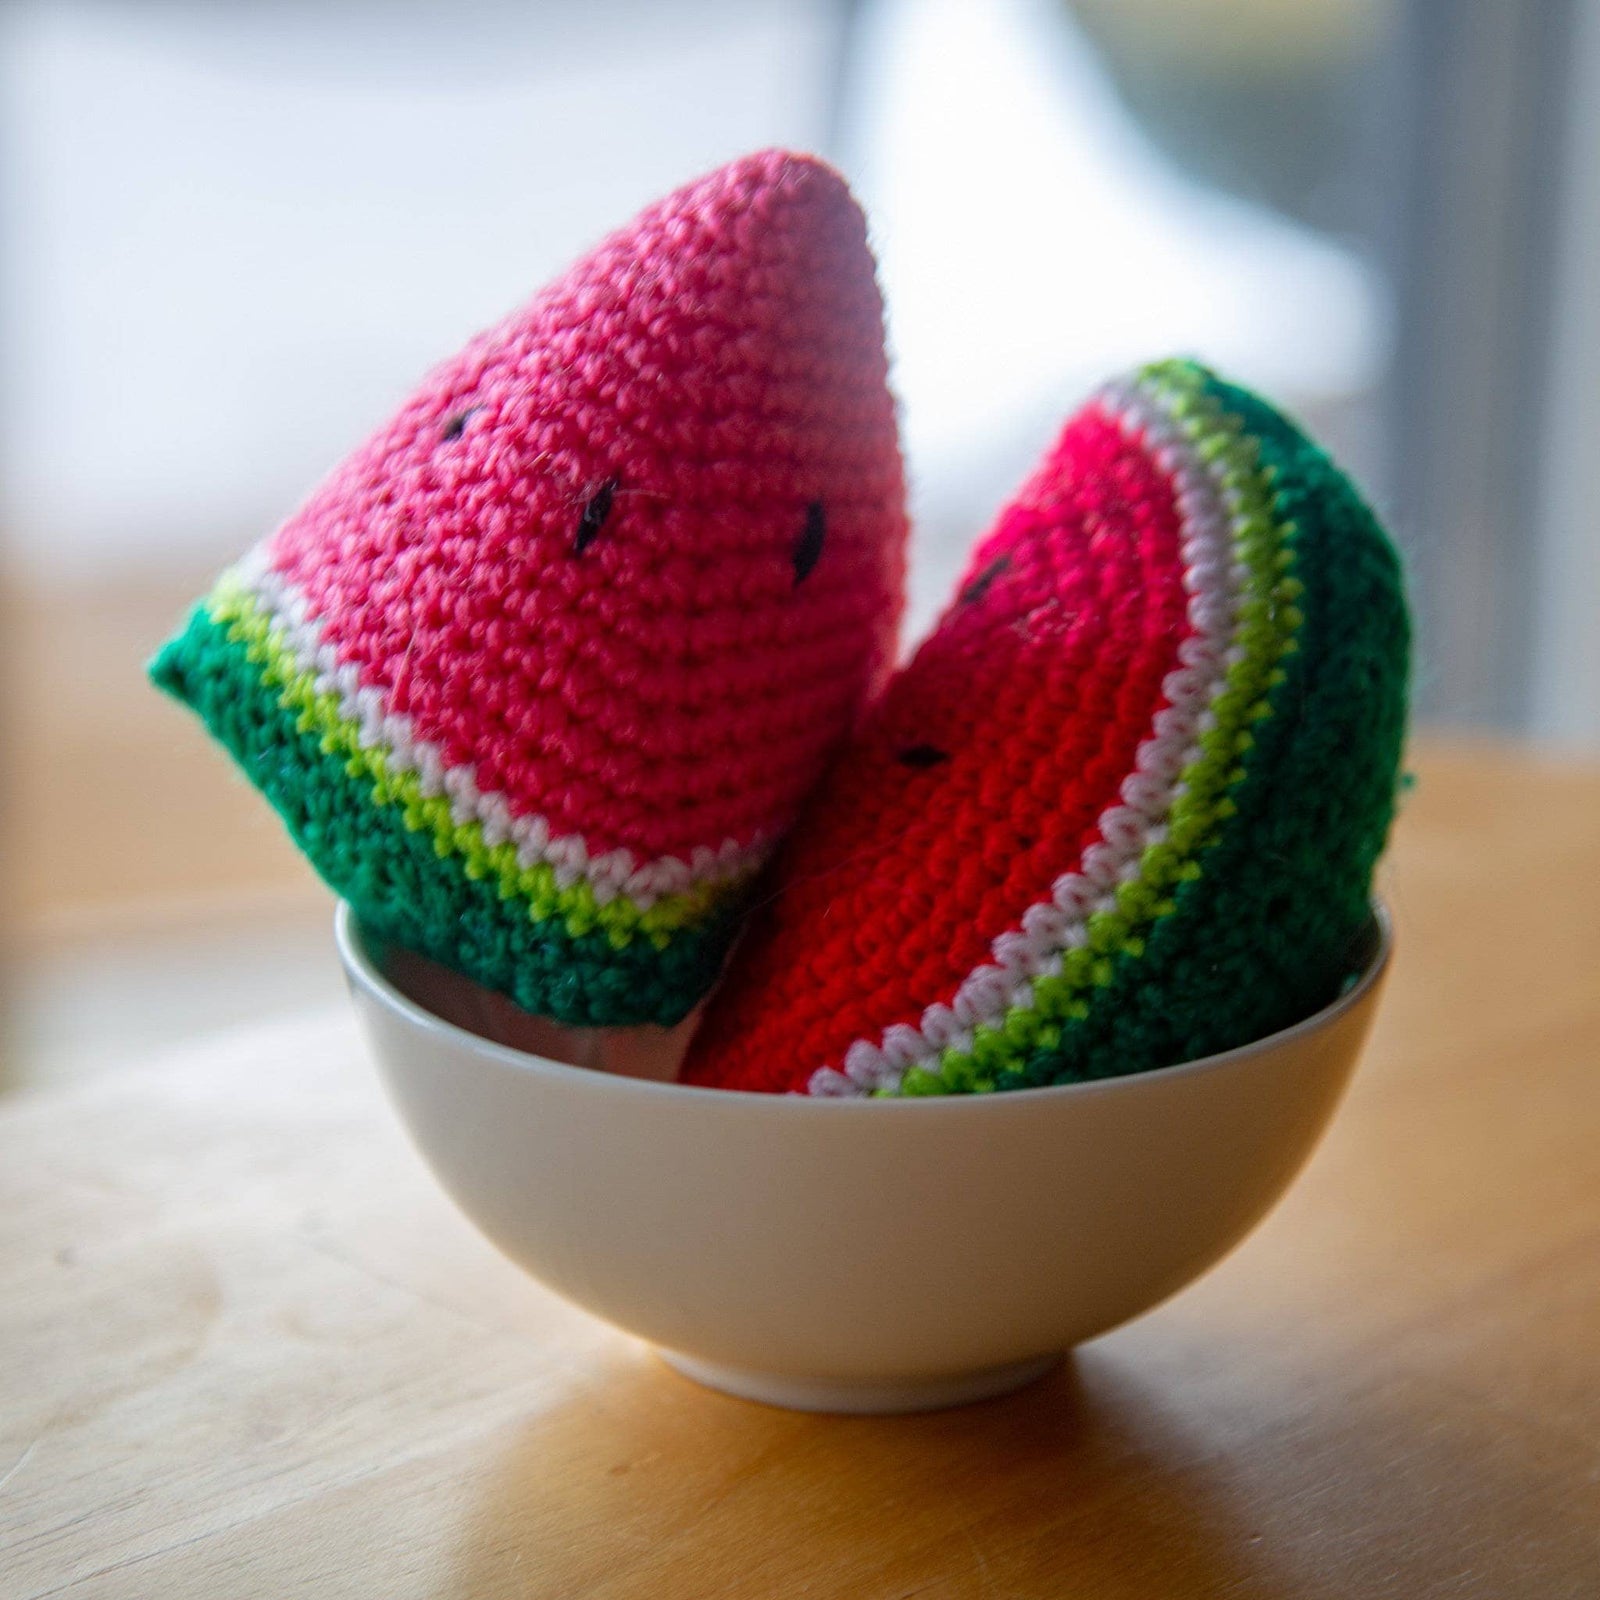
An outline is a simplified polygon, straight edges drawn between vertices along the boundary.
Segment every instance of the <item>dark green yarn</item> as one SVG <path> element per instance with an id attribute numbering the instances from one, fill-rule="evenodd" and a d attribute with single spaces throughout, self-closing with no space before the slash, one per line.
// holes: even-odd
<path id="1" fill-rule="evenodd" d="M 440 856 L 431 834 L 407 828 L 401 808 L 373 801 L 371 780 L 353 777 L 342 758 L 323 749 L 319 736 L 303 729 L 238 641 L 201 606 L 150 666 L 154 683 L 194 710 L 278 812 L 294 840 L 329 886 L 352 905 L 363 925 L 384 938 L 438 960 L 532 1011 L 578 1027 L 680 1021 L 714 983 L 737 928 L 737 916 L 725 911 L 675 935 L 663 950 L 641 937 L 619 950 L 602 930 L 574 936 L 559 916 L 535 921 L 522 901 L 502 897 L 496 882 L 468 877 L 458 859 Z"/>
<path id="2" fill-rule="evenodd" d="M 1338 468 L 1278 412 L 1247 392 L 1207 375 L 1207 391 L 1256 438 L 1262 463 L 1273 476 L 1278 517 L 1294 524 L 1294 574 L 1304 585 L 1296 651 L 1282 660 L 1285 679 L 1269 696 L 1273 714 L 1255 725 L 1242 780 L 1231 793 L 1238 809 L 1199 857 L 1201 877 L 1180 887 L 1173 912 L 1152 925 L 1142 954 L 1117 956 L 1110 983 L 1091 996 L 1088 1016 L 1064 1026 L 1058 1047 L 1034 1053 L 1018 1070 L 1000 1074 L 996 1088 L 1036 1086 L 1147 1070 L 1234 1048 L 1290 1025 L 1335 999 L 1351 972 L 1368 918 L 1371 877 L 1392 820 L 1406 715 L 1410 628 L 1397 554 L 1373 515 Z"/>

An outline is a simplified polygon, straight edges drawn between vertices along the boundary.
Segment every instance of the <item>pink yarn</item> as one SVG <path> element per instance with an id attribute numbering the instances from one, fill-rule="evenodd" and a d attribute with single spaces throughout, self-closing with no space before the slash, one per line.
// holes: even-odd
<path id="1" fill-rule="evenodd" d="M 788 824 L 835 743 L 891 666 L 903 564 L 903 489 L 876 287 L 861 214 L 837 175 L 815 160 L 769 151 L 735 163 L 653 206 L 527 305 L 435 371 L 394 420 L 352 456 L 269 542 L 267 559 L 297 586 L 339 656 L 453 766 L 471 766 L 479 790 L 501 792 L 514 814 L 546 817 L 553 835 L 582 835 L 591 854 L 624 846 L 645 860 L 773 837 Z"/>

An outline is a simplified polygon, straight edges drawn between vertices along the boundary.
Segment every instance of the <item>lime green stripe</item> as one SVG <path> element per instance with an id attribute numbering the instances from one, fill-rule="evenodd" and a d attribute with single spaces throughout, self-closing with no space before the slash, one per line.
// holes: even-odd
<path id="1" fill-rule="evenodd" d="M 352 776 L 370 779 L 374 803 L 400 807 L 408 829 L 431 834 L 439 857 L 459 856 L 467 877 L 497 882 L 502 898 L 524 900 L 534 920 L 560 917 L 574 938 L 602 929 L 618 949 L 642 934 L 660 949 L 676 930 L 701 922 L 734 884 L 700 885 L 683 894 L 663 896 L 645 909 L 623 895 L 601 904 L 586 880 L 563 889 L 548 862 L 524 867 L 513 842 L 487 843 L 480 821 L 457 822 L 447 797 L 424 795 L 418 774 L 394 768 L 386 749 L 361 744 L 359 724 L 344 714 L 336 694 L 316 690 L 314 675 L 300 666 L 285 630 L 237 580 L 223 579 L 206 603 L 211 618 L 260 665 L 264 682 L 279 690 L 281 703 L 297 712 L 300 731 L 319 735 L 324 751 L 343 757 Z"/>
<path id="2" fill-rule="evenodd" d="M 1201 876 L 1200 854 L 1235 808 L 1229 793 L 1245 778 L 1241 761 L 1253 742 L 1249 727 L 1271 713 L 1270 693 L 1284 678 L 1278 662 L 1295 648 L 1294 635 L 1303 619 L 1295 604 L 1302 587 L 1292 575 L 1294 527 L 1276 517 L 1272 477 L 1260 467 L 1256 444 L 1206 390 L 1204 374 L 1188 362 L 1167 362 L 1142 370 L 1138 385 L 1177 425 L 1229 508 L 1235 555 L 1246 568 L 1232 641 L 1246 656 L 1227 670 L 1223 689 L 1208 702 L 1217 725 L 1198 739 L 1201 755 L 1180 774 L 1164 840 L 1143 851 L 1139 876 L 1115 891 L 1116 908 L 1087 918 L 1088 944 L 1063 953 L 1061 973 L 1031 983 L 1032 1006 L 1010 1008 L 999 1023 L 977 1027 L 970 1050 L 946 1049 L 936 1068 L 912 1068 L 895 1093 L 917 1095 L 989 1090 L 1000 1073 L 1034 1052 L 1058 1048 L 1065 1028 L 1088 1017 L 1092 990 L 1110 983 L 1117 960 L 1139 958 L 1152 925 L 1174 911 L 1177 887 Z"/>
<path id="3" fill-rule="evenodd" d="M 155 683 L 197 713 L 281 817 L 291 836 L 334 891 L 352 903 L 364 929 L 392 943 L 432 957 L 526 1009 L 574 1026 L 672 1025 L 685 1017 L 715 982 L 740 923 L 737 902 L 676 933 L 662 949 L 640 937 L 618 949 L 602 929 L 574 938 L 559 917 L 536 921 L 521 900 L 502 897 L 497 880 L 468 878 L 458 856 L 441 857 L 431 834 L 408 828 L 400 805 L 373 803 L 373 781 L 307 727 L 243 640 L 201 606 L 150 666 Z"/>

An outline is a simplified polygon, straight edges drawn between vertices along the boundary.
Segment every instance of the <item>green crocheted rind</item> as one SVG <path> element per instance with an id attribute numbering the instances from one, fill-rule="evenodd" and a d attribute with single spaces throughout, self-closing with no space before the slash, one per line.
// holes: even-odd
<path id="1" fill-rule="evenodd" d="M 1139 878 L 1118 892 L 1116 913 L 1091 918 L 1089 947 L 1065 953 L 1061 976 L 1035 982 L 1034 1005 L 1011 1010 L 998 1027 L 978 1029 L 970 1052 L 947 1051 L 936 1069 L 908 1072 L 901 1093 L 940 1093 L 1036 1086 L 1139 1071 L 1232 1048 L 1290 1024 L 1329 1001 L 1346 975 L 1368 918 L 1371 874 L 1391 821 L 1405 721 L 1409 628 L 1398 561 L 1391 543 L 1342 473 L 1288 421 L 1263 402 L 1190 363 L 1164 363 L 1141 374 L 1140 385 L 1180 427 L 1198 455 L 1218 472 L 1233 516 L 1236 552 L 1247 569 L 1239 641 L 1247 654 L 1212 707 L 1218 722 L 1184 781 L 1167 839 L 1143 856 Z"/>
<path id="2" fill-rule="evenodd" d="M 1410 631 L 1399 561 L 1380 525 L 1343 473 L 1285 417 L 1252 394 L 1205 374 L 1205 392 L 1251 437 L 1275 491 L 1274 514 L 1293 530 L 1294 571 L 1303 586 L 1294 651 L 1287 655 L 1233 792 L 1234 816 L 1202 852 L 1201 874 L 1178 891 L 1174 913 L 1151 929 L 1141 962 L 1121 962 L 1087 1016 L 1051 1050 L 1038 1050 L 996 1086 L 1011 1087 L 1075 1081 L 1167 1065 L 1236 1047 L 1298 1022 L 1333 999 L 1352 970 L 1370 914 L 1371 878 L 1392 820 L 1406 719 Z"/>
<path id="3" fill-rule="evenodd" d="M 241 583 L 225 576 L 205 604 L 212 618 L 247 644 L 264 677 L 330 749 L 346 757 L 355 773 L 371 778 L 375 799 L 401 807 L 408 826 L 431 834 L 441 856 L 458 856 L 468 877 L 494 879 L 506 899 L 523 899 L 535 919 L 558 917 L 575 938 L 600 928 L 619 950 L 637 937 L 647 937 L 661 950 L 676 931 L 704 920 L 731 885 L 705 882 L 684 893 L 659 897 L 643 908 L 622 893 L 602 902 L 584 879 L 563 888 L 547 861 L 524 866 L 512 841 L 490 844 L 478 820 L 458 821 L 446 796 L 426 794 L 416 773 L 398 768 L 383 746 L 363 743 L 360 724 L 343 712 L 336 694 L 317 690 L 316 676 L 299 661 L 284 630 Z"/>
<path id="4" fill-rule="evenodd" d="M 537 1013 L 577 1026 L 679 1022 L 713 985 L 738 925 L 733 909 L 719 906 L 694 925 L 632 933 L 602 923 L 574 931 L 571 899 L 543 916 L 506 873 L 491 870 L 440 832 L 392 774 L 319 720 L 319 707 L 305 700 L 305 686 L 272 647 L 272 639 L 242 615 L 216 614 L 204 603 L 150 666 L 154 682 L 197 713 L 281 816 L 294 840 L 333 890 L 351 903 L 365 927 L 394 942 L 431 956 Z"/>

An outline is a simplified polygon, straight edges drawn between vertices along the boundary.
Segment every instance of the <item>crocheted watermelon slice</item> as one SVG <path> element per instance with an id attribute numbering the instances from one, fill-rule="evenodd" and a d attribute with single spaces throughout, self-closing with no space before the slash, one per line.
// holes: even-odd
<path id="1" fill-rule="evenodd" d="M 1039 470 L 976 550 L 966 581 L 938 627 L 876 705 L 775 863 L 770 898 L 698 1031 L 684 1075 L 697 1084 L 835 1095 L 939 1093 L 1037 1086 L 1160 1067 L 1245 1043 L 1302 1018 L 1337 994 L 1369 918 L 1368 885 L 1391 818 L 1405 713 L 1408 625 L 1395 553 L 1375 520 L 1338 469 L 1273 408 L 1195 365 L 1174 361 L 1109 386 L 1072 419 Z"/>
<path id="2" fill-rule="evenodd" d="M 569 1024 L 676 1021 L 718 974 L 743 891 L 891 662 L 903 571 L 904 498 L 879 299 L 861 214 L 837 175 L 815 160 L 772 151 L 734 163 L 650 208 L 534 300 L 448 362 L 271 537 L 222 580 L 152 667 L 155 680 L 197 711 L 279 811 L 315 867 L 374 930 Z"/>

